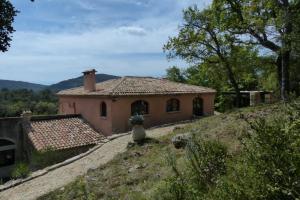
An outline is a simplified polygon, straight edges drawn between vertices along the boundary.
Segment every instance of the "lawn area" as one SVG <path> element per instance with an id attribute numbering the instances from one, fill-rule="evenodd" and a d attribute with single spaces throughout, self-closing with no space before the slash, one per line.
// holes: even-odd
<path id="1" fill-rule="evenodd" d="M 74 182 L 64 187 L 50 193 L 40 198 L 49 200 L 58 199 L 134 199 L 138 200 L 147 199 L 155 199 L 153 196 L 159 188 L 165 178 L 171 176 L 173 172 L 167 161 L 168 154 L 176 154 L 178 165 L 184 164 L 185 151 L 181 149 L 175 149 L 171 142 L 171 138 L 175 135 L 181 133 L 194 133 L 196 137 L 201 136 L 210 140 L 218 140 L 228 147 L 230 155 L 237 154 L 241 150 L 240 139 L 249 129 L 248 125 L 241 116 L 246 116 L 255 119 L 257 116 L 266 115 L 277 111 L 277 105 L 271 106 L 261 106 L 253 108 L 247 108 L 234 111 L 216 116 L 206 117 L 198 120 L 182 128 L 175 128 L 173 132 L 157 140 L 153 139 L 149 139 L 142 145 L 136 145 L 128 148 L 126 152 L 118 155 L 110 162 L 97 169 L 92 169 L 85 175 L 79 178 Z"/>

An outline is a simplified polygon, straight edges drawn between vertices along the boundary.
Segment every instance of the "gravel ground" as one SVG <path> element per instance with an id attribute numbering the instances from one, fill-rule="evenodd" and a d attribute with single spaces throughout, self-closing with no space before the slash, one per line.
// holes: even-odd
<path id="1" fill-rule="evenodd" d="M 77 176 L 84 175 L 90 169 L 94 169 L 108 162 L 114 158 L 118 154 L 126 151 L 126 147 L 129 141 L 131 141 L 131 135 L 126 135 L 115 139 L 105 144 L 101 147 L 87 156 L 80 159 L 74 162 L 60 168 L 54 170 L 42 176 L 9 189 L 4 191 L 0 193 L 0 199 L 7 200 L 28 200 L 35 199 L 56 189 L 62 187 L 67 184 L 75 180 Z M 152 137 L 157 138 L 167 134 L 172 131 L 175 126 L 183 126 L 186 124 L 178 124 L 174 125 L 158 128 L 151 129 L 146 131 L 148 137 Z"/>

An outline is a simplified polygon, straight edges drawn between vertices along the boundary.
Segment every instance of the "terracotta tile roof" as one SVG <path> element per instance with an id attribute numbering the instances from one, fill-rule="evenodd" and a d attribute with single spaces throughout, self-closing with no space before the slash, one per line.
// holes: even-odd
<path id="1" fill-rule="evenodd" d="M 210 88 L 174 82 L 168 80 L 149 77 L 124 77 L 122 78 L 109 80 L 96 84 L 96 91 L 92 92 L 86 91 L 83 87 L 79 87 L 65 90 L 59 92 L 58 95 L 92 95 L 111 96 L 115 96 L 148 95 L 155 95 L 160 94 L 158 95 L 171 94 L 182 94 L 205 93 L 215 93 L 216 91 Z"/>
<path id="2" fill-rule="evenodd" d="M 57 150 L 64 149 L 72 148 L 82 146 L 99 143 L 106 138 L 101 134 L 92 129 L 81 117 L 77 116 L 70 116 L 66 115 L 64 116 L 59 116 L 58 118 L 52 117 L 49 119 L 32 119 L 30 123 L 29 131 L 28 136 L 36 150 L 40 151 L 48 148 L 52 148 Z"/>

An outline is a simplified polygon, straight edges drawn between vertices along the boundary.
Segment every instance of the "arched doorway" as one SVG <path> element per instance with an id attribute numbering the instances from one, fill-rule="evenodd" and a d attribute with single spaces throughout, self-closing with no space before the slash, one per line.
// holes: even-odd
<path id="1" fill-rule="evenodd" d="M 11 141 L 6 139 L 1 139 L 0 137 L 0 168 L 2 167 L 14 165 L 15 163 L 15 151 L 16 147 L 15 143 Z"/>
<path id="2" fill-rule="evenodd" d="M 203 99 L 199 97 L 197 97 L 193 99 L 193 115 L 196 116 L 203 116 Z"/>
<path id="3" fill-rule="evenodd" d="M 131 113 L 132 117 L 134 115 L 142 115 L 149 114 L 149 106 L 148 102 L 147 102 L 143 100 L 139 100 L 134 102 L 131 104 Z"/>

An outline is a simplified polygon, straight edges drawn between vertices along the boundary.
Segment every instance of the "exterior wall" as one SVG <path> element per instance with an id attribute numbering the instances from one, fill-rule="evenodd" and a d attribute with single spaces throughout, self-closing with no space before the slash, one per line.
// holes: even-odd
<path id="1" fill-rule="evenodd" d="M 12 118 L 0 118 L 0 139 L 8 140 L 14 143 L 15 149 L 15 163 L 19 162 L 19 161 L 23 160 L 25 151 L 24 150 L 25 139 L 24 138 L 22 128 L 22 118 L 16 117 Z M 9 177 L 15 165 L 8 165 L 10 166 L 6 166 L 0 167 L 0 178 L 3 177 Z M 0 150 L 6 150 L 5 147 L 0 147 Z"/>
<path id="2" fill-rule="evenodd" d="M 138 100 L 144 100 L 148 102 L 149 106 L 149 114 L 144 116 L 145 122 L 144 124 L 146 128 L 158 125 L 180 121 L 185 120 L 193 119 L 193 100 L 195 97 L 199 97 L 203 99 L 203 107 L 204 115 L 212 115 L 214 111 L 214 100 L 215 94 L 193 94 L 189 95 L 164 95 L 142 96 L 135 96 L 129 97 L 129 96 L 109 98 L 93 96 L 89 97 L 85 96 L 83 97 L 59 96 L 59 110 L 60 114 L 81 114 L 92 126 L 96 130 L 108 136 L 114 133 L 119 133 L 128 131 L 131 128 L 128 122 L 131 115 L 131 104 Z M 166 101 L 172 98 L 177 98 L 180 102 L 180 111 L 166 113 Z M 107 117 L 100 117 L 100 106 L 103 101 L 107 104 Z"/>
<path id="3" fill-rule="evenodd" d="M 103 98 L 95 96 L 87 97 L 68 97 L 60 96 L 59 99 L 59 113 L 62 114 L 81 114 L 93 128 L 99 132 L 101 132 L 105 135 L 111 135 L 112 129 L 112 119 L 111 108 L 112 100 L 108 98 Z M 100 107 L 102 102 L 105 102 L 107 107 L 107 116 L 105 117 L 101 117 L 100 114 Z"/>
<path id="4" fill-rule="evenodd" d="M 138 100 L 143 100 L 148 102 L 149 106 L 149 114 L 143 116 L 145 120 L 144 125 L 146 128 L 158 125 L 180 121 L 184 120 L 188 120 L 193 118 L 193 100 L 195 97 L 199 97 L 203 99 L 204 115 L 212 115 L 214 111 L 214 94 L 198 94 L 193 95 L 164 95 L 147 96 L 123 97 L 119 97 L 115 99 L 112 103 L 112 133 L 118 133 L 127 131 L 131 128 L 128 122 L 128 120 L 131 115 L 131 104 Z M 177 98 L 180 102 L 180 110 L 175 112 L 166 112 L 166 106 L 167 100 L 172 98 Z"/>

